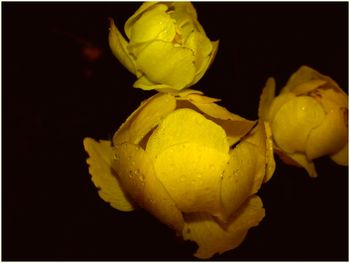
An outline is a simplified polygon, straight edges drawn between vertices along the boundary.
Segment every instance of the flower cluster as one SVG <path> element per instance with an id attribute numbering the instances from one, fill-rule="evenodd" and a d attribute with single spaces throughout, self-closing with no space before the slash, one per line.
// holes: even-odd
<path id="1" fill-rule="evenodd" d="M 96 140 L 86 137 L 83 142 L 88 155 L 89 172 L 101 198 L 120 211 L 132 211 L 138 207 L 145 209 L 161 222 L 167 225 L 186 240 L 193 240 L 198 246 L 195 256 L 202 259 L 233 249 L 241 244 L 251 227 L 257 226 L 265 215 L 262 201 L 257 194 L 262 185 L 271 178 L 275 170 L 274 151 L 286 162 L 304 167 L 311 176 L 317 176 L 312 160 L 328 154 L 337 164 L 347 165 L 348 134 L 347 119 L 348 109 L 347 96 L 332 79 L 304 65 L 293 75 L 276 98 L 274 78 L 269 79 L 261 95 L 259 109 L 259 121 L 248 120 L 231 112 L 216 103 L 221 100 L 205 96 L 201 91 L 188 89 L 200 80 L 214 59 L 218 46 L 218 41 L 210 41 L 197 19 L 196 11 L 191 3 L 185 2 L 166 3 L 146 2 L 125 23 L 125 39 L 111 18 L 109 40 L 112 52 L 123 65 L 137 77 L 134 87 L 146 90 L 158 90 L 157 94 L 144 101 L 126 120 L 115 133 L 112 140 Z"/>

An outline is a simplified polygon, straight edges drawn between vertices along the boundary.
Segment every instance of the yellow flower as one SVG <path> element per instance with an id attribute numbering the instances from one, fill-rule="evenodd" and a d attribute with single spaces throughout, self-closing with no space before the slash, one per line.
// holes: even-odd
<path id="1" fill-rule="evenodd" d="M 90 138 L 84 138 L 84 146 L 90 157 L 87 161 L 90 166 L 89 171 L 101 197 L 115 208 L 124 211 L 131 211 L 137 206 L 144 208 L 162 222 L 172 228 L 185 239 L 195 241 L 199 247 L 195 256 L 204 259 L 237 247 L 244 239 L 249 229 L 261 221 L 265 213 L 260 198 L 255 195 L 263 183 L 270 179 L 275 169 L 271 133 L 268 123 L 261 122 L 257 126 L 255 121 L 250 121 L 232 113 L 215 103 L 217 99 L 204 96 L 200 91 L 187 90 L 176 94 L 159 93 L 145 101 L 121 126 L 114 136 L 112 141 L 103 141 L 97 142 Z"/>
<path id="2" fill-rule="evenodd" d="M 204 74 L 213 60 L 215 56 L 218 46 L 218 41 L 212 42 L 208 39 L 204 30 L 197 20 L 197 14 L 195 9 L 191 3 L 187 2 L 175 2 L 169 3 L 145 2 L 141 6 L 125 23 L 125 33 L 129 41 L 125 39 L 117 28 L 112 19 L 110 25 L 109 42 L 113 53 L 124 66 L 138 78 L 133 87 L 148 90 L 155 89 L 159 91 L 177 91 L 195 84 Z"/>
<path id="3" fill-rule="evenodd" d="M 271 127 L 276 150 L 283 160 L 290 164 L 295 164 L 304 167 L 311 177 L 316 177 L 317 174 L 312 160 L 319 157 L 329 155 L 332 160 L 341 165 L 347 165 L 348 161 L 348 95 L 339 87 L 335 81 L 306 66 L 302 66 L 299 70 L 292 75 L 286 85 L 281 91 L 279 95 L 275 98 L 275 83 L 273 78 L 269 79 L 262 93 L 259 110 L 260 118 L 270 122 Z"/>

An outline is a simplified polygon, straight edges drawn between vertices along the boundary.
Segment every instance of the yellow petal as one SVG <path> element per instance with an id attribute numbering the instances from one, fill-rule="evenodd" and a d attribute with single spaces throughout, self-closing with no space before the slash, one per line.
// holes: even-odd
<path id="1" fill-rule="evenodd" d="M 101 140 L 98 142 L 90 138 L 85 138 L 83 142 L 85 150 L 91 156 L 86 160 L 89 165 L 89 173 L 91 174 L 93 183 L 99 190 L 99 194 L 102 199 L 107 202 L 113 207 L 121 211 L 130 211 L 134 210 L 134 206 L 130 200 L 126 195 L 121 187 L 116 174 L 112 169 L 112 165 L 113 153 L 111 143 L 110 141 Z"/>
<path id="2" fill-rule="evenodd" d="M 196 106 L 200 111 L 204 113 L 209 117 L 206 117 L 221 126 L 225 130 L 228 140 L 230 147 L 237 142 L 252 129 L 256 122 L 245 119 L 237 115 L 230 112 L 225 108 L 221 106 L 214 103 L 208 103 L 203 100 L 200 95 L 188 95 L 189 102 Z"/>
<path id="3" fill-rule="evenodd" d="M 156 171 L 159 179 L 167 190 L 169 194 L 175 202 L 177 207 L 184 212 L 207 212 L 215 215 L 221 212 L 220 191 L 221 179 L 222 173 L 228 160 L 228 154 L 223 153 L 211 148 L 205 147 L 199 144 L 193 143 L 175 144 L 161 152 L 154 160 Z"/>
<path id="4" fill-rule="evenodd" d="M 268 120 L 268 113 L 271 105 L 275 96 L 275 82 L 274 78 L 269 78 L 266 83 L 261 94 L 260 99 L 258 113 L 259 119 L 264 120 L 262 121 Z"/>
<path id="5" fill-rule="evenodd" d="M 223 226 L 218 223 L 213 217 L 205 214 L 192 214 L 186 215 L 185 222 L 185 226 L 183 232 L 183 236 L 185 240 L 191 240 L 196 242 L 199 247 L 195 255 L 197 257 L 203 259 L 207 259 L 211 257 L 216 253 L 220 254 L 235 248 L 241 244 L 250 228 L 259 224 L 265 214 L 261 200 L 258 196 L 253 196 L 247 201 L 231 219 L 229 223 Z"/>
<path id="6" fill-rule="evenodd" d="M 335 109 L 339 109 L 340 108 L 344 110 L 344 114 L 347 120 L 348 102 L 348 96 L 344 92 L 340 92 L 335 89 L 328 88 L 324 89 L 320 88 L 315 93 L 310 95 L 311 96 L 312 96 L 322 105 L 326 112 L 328 112 Z"/>
<path id="7" fill-rule="evenodd" d="M 271 128 L 268 122 L 264 122 L 265 131 L 266 137 L 266 172 L 264 180 L 264 182 L 266 182 L 270 180 L 275 170 L 276 166 L 275 160 L 274 157 L 274 147 L 272 133 Z"/>
<path id="8" fill-rule="evenodd" d="M 145 90 L 157 90 L 160 92 L 165 92 L 165 93 L 169 91 L 170 92 L 172 91 L 171 86 L 170 86 L 166 84 L 158 84 L 153 82 L 146 77 L 148 76 L 142 75 L 134 82 L 133 87 L 138 88 Z"/>
<path id="9" fill-rule="evenodd" d="M 186 23 L 187 23 L 188 20 L 196 20 L 197 18 L 197 14 L 195 9 L 192 3 L 190 2 L 183 2 L 178 1 L 174 2 L 171 2 L 170 5 L 174 10 L 175 11 L 171 13 L 171 16 L 176 20 L 177 24 L 181 26 Z"/>
<path id="10" fill-rule="evenodd" d="M 165 4 L 158 4 L 144 12 L 134 23 L 130 31 L 130 45 L 137 43 L 141 43 L 151 41 L 156 39 L 171 42 L 174 38 L 176 33 L 174 21 L 166 12 L 168 8 Z"/>
<path id="11" fill-rule="evenodd" d="M 305 95 L 310 92 L 325 84 L 326 82 L 325 80 L 318 79 L 312 80 L 305 82 L 293 87 L 291 90 L 292 93 L 298 96 L 299 95 Z"/>
<path id="12" fill-rule="evenodd" d="M 271 178 L 275 170 L 275 166 L 274 153 L 274 147 L 272 138 L 272 134 L 270 126 L 268 122 L 259 121 L 258 125 L 254 128 L 244 140 L 244 142 L 248 142 L 257 147 L 255 151 L 259 151 L 263 155 L 265 156 L 265 176 L 263 181 L 266 182 Z M 257 181 L 258 183 L 255 188 L 255 192 L 260 188 L 261 182 Z"/>
<path id="13" fill-rule="evenodd" d="M 289 79 L 285 87 L 281 90 L 280 94 L 288 93 L 289 92 L 293 92 L 293 89 L 299 85 L 309 81 L 318 80 L 323 77 L 320 73 L 313 69 L 307 66 L 301 66 L 296 72 L 292 74 L 292 75 Z M 299 91 L 302 90 L 299 87 Z"/>
<path id="14" fill-rule="evenodd" d="M 347 166 L 348 164 L 348 143 L 346 143 L 346 144 L 341 150 L 334 154 L 329 157 L 333 160 L 333 161 L 339 165 Z"/>
<path id="15" fill-rule="evenodd" d="M 287 94 L 282 94 L 278 96 L 273 99 L 269 109 L 268 108 L 267 115 L 266 120 L 267 120 L 271 122 L 274 118 L 276 114 L 280 109 L 283 106 L 289 101 L 297 97 L 292 93 L 285 93 Z"/>
<path id="16" fill-rule="evenodd" d="M 224 171 L 221 186 L 221 198 L 224 210 L 224 221 L 244 203 L 248 196 L 250 196 L 255 193 L 259 189 L 265 174 L 265 153 L 258 150 L 256 146 L 246 141 L 243 141 L 237 145 L 234 149 L 230 151 L 230 159 Z"/>
<path id="17" fill-rule="evenodd" d="M 197 90 L 189 89 L 186 89 L 182 90 L 176 93 L 176 95 L 178 99 L 181 98 L 185 98 L 192 94 L 203 94 L 203 92 Z"/>
<path id="18" fill-rule="evenodd" d="M 213 47 L 211 41 L 204 35 L 197 31 L 193 31 L 187 38 L 184 44 L 184 46 L 192 50 L 194 54 L 195 58 L 194 62 L 197 69 L 199 72 L 202 68 L 202 65 L 205 60 L 210 58 L 209 57 L 210 53 L 211 54 Z"/>
<path id="19" fill-rule="evenodd" d="M 306 151 L 306 155 L 308 158 L 310 160 L 326 155 L 332 154 L 338 151 L 347 143 L 348 139 L 348 130 L 344 118 L 343 112 L 339 108 L 331 111 L 326 115 L 321 125 L 317 128 L 311 131 L 309 137 L 307 141 Z"/>
<path id="20" fill-rule="evenodd" d="M 334 80 L 329 77 L 324 75 L 313 69 L 307 66 L 301 66 L 290 78 L 287 83 L 286 86 L 282 89 L 280 95 L 288 92 L 292 92 L 297 95 L 304 94 L 311 91 L 316 88 L 326 84 L 339 92 L 343 92 L 344 93 Z"/>
<path id="21" fill-rule="evenodd" d="M 128 142 L 137 144 L 143 139 L 145 135 L 149 132 L 167 115 L 175 109 L 176 105 L 176 101 L 173 95 L 167 94 L 156 94 L 141 105 L 126 121 L 119 129 L 115 134 L 113 138 L 113 143 L 116 145 L 124 142 Z"/>
<path id="22" fill-rule="evenodd" d="M 170 197 L 166 190 L 157 178 L 152 161 L 143 149 L 137 145 L 126 143 L 117 145 L 114 147 L 115 160 L 113 163 L 113 167 L 118 173 L 120 181 L 124 188 L 140 206 L 146 209 L 163 223 L 180 232 L 183 227 L 183 219 L 182 214 L 176 207 L 174 202 Z"/>
<path id="23" fill-rule="evenodd" d="M 191 92 L 185 95 L 184 93 L 181 93 L 181 96 L 185 99 L 191 101 L 192 103 L 211 104 L 211 103 L 220 101 L 221 99 L 216 98 L 212 98 L 201 94 Z M 230 114 L 226 112 L 228 111 L 227 110 L 224 109 L 225 113 L 223 114 Z"/>
<path id="24" fill-rule="evenodd" d="M 156 2 L 144 2 L 137 10 L 126 22 L 124 28 L 126 34 L 129 39 L 130 39 L 131 35 L 131 32 L 133 24 L 137 21 L 144 12 L 151 9 L 157 5 L 160 5 Z"/>
<path id="25" fill-rule="evenodd" d="M 163 120 L 150 137 L 147 144 L 146 151 L 154 158 L 168 148 L 177 144 L 190 143 L 197 144 L 209 148 L 214 149 L 219 152 L 226 154 L 228 153 L 229 147 L 225 132 L 222 128 L 199 113 L 190 109 L 178 109 L 170 114 Z"/>
<path id="26" fill-rule="evenodd" d="M 178 47 L 171 43 L 155 40 L 145 47 L 139 55 L 136 61 L 139 70 L 145 74 L 149 80 L 155 83 L 168 85 L 176 90 L 180 90 L 188 86 L 192 81 L 195 74 L 194 57 L 192 51 L 186 48 Z"/>
<path id="27" fill-rule="evenodd" d="M 128 43 L 124 38 L 115 25 L 113 19 L 110 19 L 109 44 L 112 51 L 112 52 L 124 67 L 126 67 L 129 71 L 135 75 L 136 75 L 136 68 L 134 59 L 129 55 L 127 47 Z"/>
<path id="28" fill-rule="evenodd" d="M 212 49 L 209 55 L 204 57 L 200 65 L 201 65 L 197 70 L 196 74 L 191 84 L 192 85 L 193 85 L 199 81 L 203 76 L 208 69 L 210 65 L 211 65 L 215 58 L 218 50 L 219 44 L 219 40 L 215 41 L 211 41 Z"/>
<path id="29" fill-rule="evenodd" d="M 291 153 L 293 154 L 288 154 L 288 157 L 295 161 L 296 163 L 305 169 L 308 173 L 310 177 L 317 177 L 317 174 L 314 163 L 312 161 L 308 160 L 306 156 L 304 154 L 300 153 Z"/>
<path id="30" fill-rule="evenodd" d="M 312 98 L 304 96 L 300 96 L 293 99 L 284 104 L 276 114 L 272 122 L 272 131 L 276 144 L 281 148 L 289 153 L 298 152 L 304 152 L 306 148 L 307 139 L 312 129 L 317 128 L 323 121 L 325 115 L 321 106 Z"/>

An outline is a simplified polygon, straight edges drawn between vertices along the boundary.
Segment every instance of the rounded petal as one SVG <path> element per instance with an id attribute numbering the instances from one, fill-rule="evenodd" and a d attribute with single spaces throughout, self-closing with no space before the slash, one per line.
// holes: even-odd
<path id="1" fill-rule="evenodd" d="M 276 152 L 282 157 L 280 158 L 284 161 L 286 160 L 287 165 L 288 164 L 300 166 L 304 168 L 306 170 L 310 177 L 316 177 L 318 176 L 316 171 L 314 163 L 312 161 L 308 160 L 304 153 L 294 153 L 288 154 L 284 152 Z M 289 158 L 296 163 L 293 163 L 287 159 Z M 286 157 L 282 156 L 285 155 L 286 155 Z"/>
<path id="2" fill-rule="evenodd" d="M 346 143 L 346 144 L 341 150 L 334 154 L 329 157 L 333 160 L 333 161 L 339 165 L 347 166 L 348 164 L 348 143 Z"/>
<path id="3" fill-rule="evenodd" d="M 279 111 L 281 107 L 289 101 L 297 97 L 292 93 L 287 93 L 285 94 L 281 94 L 273 99 L 272 103 L 270 105 L 269 109 L 267 113 L 266 119 L 271 122 L 275 116 L 278 111 Z"/>
<path id="4" fill-rule="evenodd" d="M 266 137 L 266 171 L 264 181 L 264 183 L 270 180 L 275 171 L 276 165 L 274 157 L 274 147 L 272 133 L 270 125 L 268 122 L 264 122 L 265 131 Z"/>
<path id="5" fill-rule="evenodd" d="M 319 126 L 322 122 L 324 120 L 325 114 L 321 106 L 313 98 L 302 96 L 293 99 L 284 104 L 276 114 L 272 122 L 272 132 L 275 141 L 278 146 L 289 153 L 300 152 L 305 152 L 307 140 L 311 131 Z"/>
<path id="6" fill-rule="evenodd" d="M 187 38 L 184 44 L 184 46 L 192 50 L 194 54 L 195 58 L 195 61 L 194 61 L 197 71 L 198 72 L 202 70 L 204 62 L 209 59 L 210 54 L 212 53 L 213 47 L 211 41 L 204 35 L 197 31 L 193 31 Z"/>
<path id="7" fill-rule="evenodd" d="M 168 8 L 165 4 L 158 4 L 143 13 L 134 23 L 130 31 L 130 45 L 140 43 L 151 41 L 156 39 L 171 42 L 175 37 L 176 33 L 175 26 L 175 22 L 166 12 Z"/>
<path id="8" fill-rule="evenodd" d="M 224 210 L 224 221 L 244 203 L 247 198 L 257 192 L 261 184 L 265 174 L 265 157 L 264 152 L 260 152 L 254 144 L 244 141 L 237 145 L 234 149 L 230 151 L 230 159 L 224 171 L 221 186 L 221 198 Z"/>
<path id="9" fill-rule="evenodd" d="M 263 120 L 264 121 L 268 120 L 268 113 L 274 99 L 275 95 L 275 86 L 276 86 L 274 78 L 269 78 L 266 83 L 261 94 L 260 99 L 258 113 L 259 119 Z"/>
<path id="10" fill-rule="evenodd" d="M 323 75 L 320 74 L 320 73 L 313 69 L 307 66 L 303 65 L 294 73 L 292 75 L 289 79 L 285 87 L 281 90 L 280 94 L 288 93 L 289 92 L 293 92 L 294 94 L 294 89 L 301 84 L 306 83 L 310 81 L 316 80 L 320 80 L 321 79 Z M 303 92 L 303 88 L 298 88 L 299 90 L 300 91 L 296 93 Z M 317 88 L 314 85 L 313 88 Z M 307 89 L 307 86 L 303 86 L 306 87 Z M 306 89 L 305 92 L 307 92 Z"/>
<path id="11" fill-rule="evenodd" d="M 241 244 L 250 228 L 258 225 L 265 215 L 265 211 L 261 199 L 257 196 L 253 196 L 243 205 L 235 215 L 231 217 L 229 223 L 222 225 L 213 217 L 206 214 L 190 214 L 185 216 L 185 225 L 183 231 L 183 236 L 185 240 L 191 240 L 196 242 L 199 247 L 195 255 L 197 257 L 203 259 L 207 259 L 211 257 L 216 253 L 222 253 L 235 248 Z"/>
<path id="12" fill-rule="evenodd" d="M 194 143 L 185 143 L 181 144 L 176 144 L 162 151 L 154 160 L 154 165 L 159 179 L 167 190 L 179 209 L 184 212 L 207 212 L 216 215 L 221 211 L 220 193 L 220 189 L 222 173 L 228 160 L 228 154 L 220 152 L 212 148 L 204 147 L 202 145 Z"/>
<path id="13" fill-rule="evenodd" d="M 272 137 L 272 132 L 269 123 L 265 122 L 259 121 L 258 125 L 254 128 L 244 140 L 243 142 L 248 142 L 256 147 L 256 151 L 265 156 L 265 168 L 264 172 L 265 172 L 263 181 L 266 182 L 271 178 L 275 170 L 275 166 L 276 166 L 273 153 L 274 153 L 274 147 Z M 260 188 L 261 182 L 259 178 L 255 187 L 256 191 Z"/>
<path id="14" fill-rule="evenodd" d="M 166 93 L 169 89 L 170 92 L 172 90 L 170 85 L 164 84 L 158 84 L 153 82 L 146 77 L 148 76 L 142 75 L 134 82 L 133 87 L 138 88 L 145 90 L 159 90 L 157 91 Z"/>
<path id="15" fill-rule="evenodd" d="M 132 56 L 129 55 L 127 47 L 128 43 L 124 38 L 115 25 L 113 19 L 110 19 L 109 44 L 112 51 L 112 52 L 124 67 L 126 67 L 129 71 L 135 75 L 136 75 L 136 70 L 135 61 Z"/>
<path id="16" fill-rule="evenodd" d="M 201 114 L 193 110 L 184 108 L 186 109 L 178 109 L 170 114 L 163 120 L 150 137 L 147 144 L 146 151 L 154 158 L 170 147 L 175 145 L 187 143 L 197 144 L 207 148 L 210 148 L 227 155 L 229 148 L 225 132 L 220 126 L 207 119 Z"/>
<path id="17" fill-rule="evenodd" d="M 191 84 L 193 85 L 199 81 L 203 76 L 208 69 L 210 65 L 211 65 L 215 58 L 218 50 L 219 45 L 219 41 L 218 40 L 216 41 L 212 41 L 211 43 L 212 49 L 210 53 L 206 56 L 203 57 L 199 68 L 198 66 L 196 74 Z"/>
<path id="18" fill-rule="evenodd" d="M 343 112 L 339 109 L 336 109 L 329 112 L 325 117 L 321 125 L 317 128 L 311 131 L 309 137 L 307 141 L 306 150 L 306 155 L 308 158 L 310 160 L 326 155 L 335 153 L 341 149 L 348 141 L 348 131 L 344 118 Z"/>
<path id="19" fill-rule="evenodd" d="M 207 118 L 211 120 L 216 123 L 224 129 L 230 146 L 234 145 L 237 142 L 244 136 L 252 129 L 256 122 L 248 120 L 230 112 L 225 108 L 212 102 L 217 100 L 215 99 L 195 94 L 191 94 L 186 97 L 189 101 L 189 102 L 196 106 L 200 111 L 207 115 Z M 212 101 L 209 100 L 212 99 Z"/>
<path id="20" fill-rule="evenodd" d="M 149 80 L 155 83 L 168 85 L 173 89 L 180 90 L 188 86 L 193 80 L 195 73 L 195 67 L 193 63 L 194 59 L 193 52 L 189 49 L 180 47 L 176 47 L 174 44 L 156 40 L 147 45 L 139 55 L 136 61 L 138 69 L 146 75 Z"/>
<path id="21" fill-rule="evenodd" d="M 169 94 L 157 94 L 145 102 L 133 113 L 129 117 L 126 121 L 113 136 L 113 143 L 116 145 L 124 142 L 128 142 L 138 144 L 145 136 L 149 132 L 157 125 L 158 125 L 163 118 L 175 109 L 176 105 L 175 97 Z"/>
<path id="22" fill-rule="evenodd" d="M 89 167 L 89 173 L 91 174 L 93 183 L 99 190 L 99 194 L 102 199 L 107 202 L 113 207 L 121 211 L 130 211 L 134 210 L 134 206 L 132 201 L 128 198 L 121 186 L 117 178 L 116 173 L 112 169 L 113 150 L 110 141 L 101 140 L 98 142 L 90 138 L 85 138 L 83 142 L 85 150 L 90 156 L 87 160 Z"/>
<path id="23" fill-rule="evenodd" d="M 113 167 L 118 173 L 120 181 L 124 188 L 139 205 L 151 213 L 163 223 L 180 232 L 183 227 L 183 220 L 182 213 L 177 208 L 166 190 L 157 178 L 152 161 L 144 150 L 137 145 L 126 143 L 122 144 L 116 145 L 114 149 L 115 159 L 113 163 Z"/>
<path id="24" fill-rule="evenodd" d="M 144 12 L 151 9 L 157 5 L 159 5 L 159 3 L 155 2 L 144 2 L 137 10 L 126 22 L 124 28 L 126 34 L 129 39 L 130 39 L 132 27 L 135 22 Z"/>

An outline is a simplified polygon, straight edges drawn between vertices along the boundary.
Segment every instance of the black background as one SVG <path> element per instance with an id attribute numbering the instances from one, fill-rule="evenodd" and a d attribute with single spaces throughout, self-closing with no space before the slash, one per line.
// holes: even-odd
<path id="1" fill-rule="evenodd" d="M 120 30 L 126 20 L 141 3 L 26 3 L 2 2 L 2 260 L 196 260 L 192 255 L 196 247 L 193 243 L 178 240 L 172 231 L 143 211 L 128 213 L 119 212 L 100 199 L 88 173 L 82 141 L 85 136 L 107 140 L 140 102 L 155 93 L 132 88 L 135 77 L 120 65 L 110 52 L 108 45 L 108 17 L 114 17 Z M 279 89 L 302 64 L 308 65 L 333 78 L 347 92 L 348 80 L 348 3 L 340 3 L 201 3 L 195 2 L 199 19 L 211 40 L 220 39 L 219 52 L 209 71 L 193 88 L 204 91 L 208 96 L 223 98 L 221 105 L 247 118 L 256 119 L 259 95 L 268 76 L 275 76 Z M 211 258 L 217 260 L 348 260 L 348 168 L 334 165 L 327 157 L 316 161 L 319 178 L 310 179 L 304 170 L 284 165 L 277 159 L 277 170 L 273 177 L 259 192 L 266 210 L 266 216 L 258 227 L 251 229 L 246 239 L 239 248 Z M 87 45 L 97 48 L 103 52 L 99 59 L 90 60 L 81 52 Z"/>

